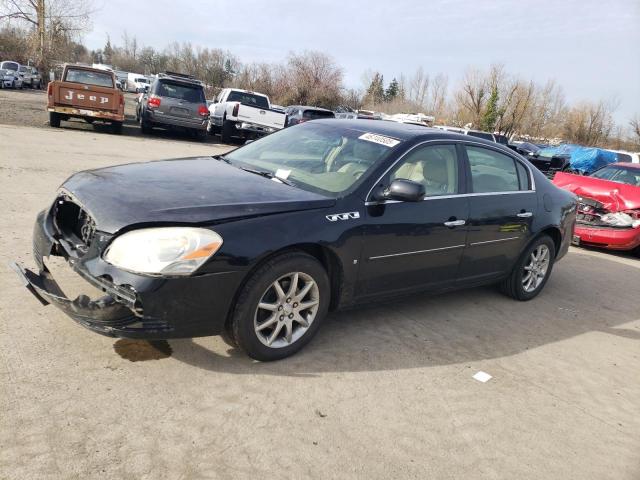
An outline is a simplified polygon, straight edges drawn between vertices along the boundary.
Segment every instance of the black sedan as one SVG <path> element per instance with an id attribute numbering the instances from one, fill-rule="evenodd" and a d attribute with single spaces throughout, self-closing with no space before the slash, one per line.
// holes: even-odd
<path id="1" fill-rule="evenodd" d="M 518 154 L 496 143 L 418 126 L 362 120 L 318 120 L 289 128 L 240 148 L 224 156 L 181 159 L 132 164 L 76 173 L 61 186 L 57 199 L 37 217 L 33 242 L 38 274 L 14 265 L 29 290 L 44 304 L 54 304 L 83 326 L 108 336 L 153 339 L 225 334 L 254 359 L 273 360 L 293 354 L 311 340 L 330 310 L 401 294 L 495 284 L 517 300 L 530 300 L 542 291 L 555 262 L 568 251 L 575 220 L 574 195 L 557 188 Z M 73 270 L 105 293 L 100 299 L 81 295 L 73 301 L 64 296 L 43 260 L 50 255 L 63 256 Z"/>

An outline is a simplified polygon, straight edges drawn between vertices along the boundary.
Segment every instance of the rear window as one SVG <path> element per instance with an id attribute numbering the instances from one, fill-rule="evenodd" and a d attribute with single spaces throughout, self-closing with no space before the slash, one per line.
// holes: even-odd
<path id="1" fill-rule="evenodd" d="M 491 141 L 495 140 L 494 139 L 492 134 L 483 132 L 478 132 L 470 131 L 466 133 L 468 134 L 467 135 Z"/>
<path id="2" fill-rule="evenodd" d="M 7 61 L 3 61 L 5 62 L 0 63 L 0 68 L 9 70 L 18 71 L 19 67 L 19 64 L 15 62 Z"/>
<path id="3" fill-rule="evenodd" d="M 630 155 L 622 153 L 617 153 L 617 162 L 621 162 L 630 163 L 632 162 L 632 159 Z"/>
<path id="4" fill-rule="evenodd" d="M 263 109 L 269 109 L 269 104 L 267 98 L 261 95 L 254 94 L 246 92 L 241 92 L 233 91 L 228 95 L 227 101 L 239 102 L 244 105 L 250 106 Z"/>
<path id="5" fill-rule="evenodd" d="M 308 109 L 310 110 L 304 110 L 303 114 L 303 118 L 311 120 L 315 119 L 326 118 L 335 118 L 335 117 L 334 113 L 330 111 L 316 110 L 312 110 Z"/>
<path id="6" fill-rule="evenodd" d="M 193 103 L 200 103 L 205 104 L 206 102 L 204 92 L 201 86 L 169 81 L 161 81 L 158 86 L 155 93 L 162 97 L 167 97 L 182 100 Z"/>
<path id="7" fill-rule="evenodd" d="M 83 69 L 67 68 L 64 81 L 98 86 L 102 87 L 113 88 L 113 79 L 111 73 L 107 73 L 85 70 Z"/>

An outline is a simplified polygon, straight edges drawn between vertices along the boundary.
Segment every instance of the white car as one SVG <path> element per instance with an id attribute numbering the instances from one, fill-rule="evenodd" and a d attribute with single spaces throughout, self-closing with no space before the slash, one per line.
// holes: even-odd
<path id="1" fill-rule="evenodd" d="M 287 115 L 280 110 L 272 109 L 268 96 L 260 93 L 240 89 L 224 88 L 209 106 L 210 116 L 207 131 L 211 134 L 221 133 L 222 142 L 229 143 L 233 137 L 240 137 L 246 139 L 267 135 L 285 127 Z"/>
<path id="2" fill-rule="evenodd" d="M 0 72 L 2 72 L 2 87 L 4 88 L 23 89 L 23 82 L 22 78 L 18 73 L 20 66 L 19 62 L 8 61 L 4 61 L 0 63 Z"/>

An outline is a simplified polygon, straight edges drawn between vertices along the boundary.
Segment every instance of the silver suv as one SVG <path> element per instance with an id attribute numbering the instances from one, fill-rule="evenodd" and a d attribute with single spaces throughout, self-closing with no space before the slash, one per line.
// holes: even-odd
<path id="1" fill-rule="evenodd" d="M 189 131 L 202 141 L 206 139 L 209 116 L 205 95 L 202 83 L 192 76 L 167 72 L 158 75 L 151 85 L 150 89 L 139 98 L 137 108 L 136 117 L 140 124 L 142 133 L 147 134 L 155 127 L 166 128 Z"/>

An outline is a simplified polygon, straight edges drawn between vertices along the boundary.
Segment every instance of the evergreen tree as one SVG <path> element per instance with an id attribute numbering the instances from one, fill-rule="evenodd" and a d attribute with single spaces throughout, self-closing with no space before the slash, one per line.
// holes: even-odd
<path id="1" fill-rule="evenodd" d="M 496 85 L 492 86 L 490 97 L 487 102 L 487 106 L 483 115 L 480 122 L 480 129 L 486 131 L 493 131 L 497 120 L 499 115 L 498 104 L 499 96 L 498 89 Z"/>
<path id="2" fill-rule="evenodd" d="M 399 85 L 397 79 L 394 77 L 387 88 L 384 95 L 385 101 L 390 102 L 388 101 L 392 101 L 399 96 Z"/>
<path id="3" fill-rule="evenodd" d="M 111 64 L 114 51 L 111 45 L 109 36 L 107 36 L 107 41 L 103 50 L 103 55 L 104 59 L 107 64 Z"/>
<path id="4" fill-rule="evenodd" d="M 383 102 L 385 98 L 384 82 L 383 77 L 380 73 L 376 72 L 367 90 L 366 96 L 368 100 L 375 104 L 378 104 Z"/>

